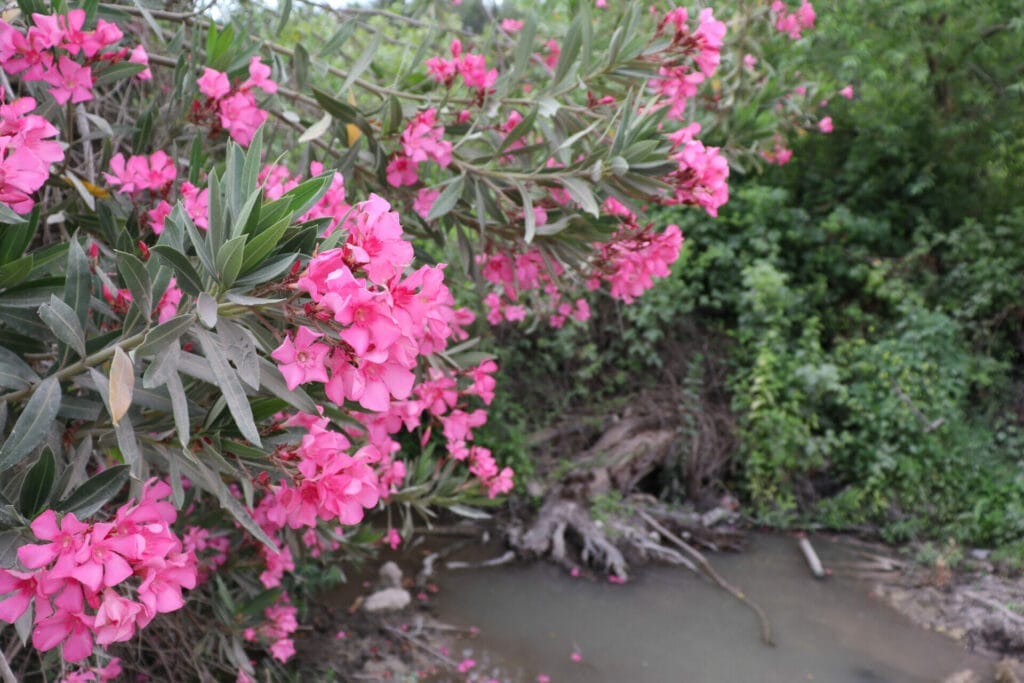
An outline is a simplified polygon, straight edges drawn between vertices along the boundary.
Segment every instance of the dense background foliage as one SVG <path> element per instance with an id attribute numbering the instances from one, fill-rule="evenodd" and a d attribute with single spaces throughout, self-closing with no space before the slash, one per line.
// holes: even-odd
<path id="1" fill-rule="evenodd" d="M 580 405 L 584 395 L 609 397 L 644 386 L 668 386 L 663 366 L 681 367 L 719 333 L 731 340 L 711 347 L 729 366 L 727 382 L 738 423 L 739 442 L 726 483 L 750 503 L 755 517 L 774 524 L 820 525 L 837 529 L 880 528 L 889 540 L 938 537 L 983 546 L 1011 544 L 1024 536 L 1024 390 L 1021 385 L 1024 309 L 1024 211 L 1019 184 L 1024 162 L 1024 67 L 1017 48 L 1024 37 L 1024 21 L 1015 2 L 816 2 L 819 24 L 792 49 L 777 55 L 784 68 L 819 83 L 825 94 L 852 83 L 855 99 L 819 96 L 835 127 L 834 134 L 794 136 L 792 162 L 732 176 L 732 198 L 717 220 L 665 211 L 665 218 L 679 222 L 688 240 L 672 277 L 630 310 L 609 305 L 602 319 L 617 331 L 582 341 L 577 330 L 523 342 L 525 353 L 543 349 L 547 372 L 560 367 L 590 382 L 564 405 Z"/>

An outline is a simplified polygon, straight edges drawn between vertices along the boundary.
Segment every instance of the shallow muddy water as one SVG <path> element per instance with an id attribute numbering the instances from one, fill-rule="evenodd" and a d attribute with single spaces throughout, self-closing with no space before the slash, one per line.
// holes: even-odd
<path id="1" fill-rule="evenodd" d="M 960 644 L 940 634 L 922 630 L 869 595 L 870 585 L 851 578 L 833 577 L 821 582 L 811 578 L 793 537 L 766 535 L 753 537 L 746 552 L 709 557 L 721 574 L 762 605 L 771 619 L 777 647 L 762 646 L 755 617 L 749 609 L 712 584 L 682 569 L 654 566 L 639 569 L 625 586 L 570 577 L 564 570 L 544 563 L 481 570 L 444 572 L 439 581 L 442 590 L 436 603 L 439 618 L 449 623 L 480 628 L 480 636 L 451 653 L 456 659 L 474 657 L 476 680 L 494 679 L 511 683 L 532 683 L 543 673 L 554 683 L 795 683 L 803 680 L 830 683 L 911 683 L 940 681 L 951 672 L 971 668 L 980 673 L 991 671 L 992 662 L 964 651 Z M 815 545 L 827 567 L 843 551 L 826 540 L 816 537 Z"/>

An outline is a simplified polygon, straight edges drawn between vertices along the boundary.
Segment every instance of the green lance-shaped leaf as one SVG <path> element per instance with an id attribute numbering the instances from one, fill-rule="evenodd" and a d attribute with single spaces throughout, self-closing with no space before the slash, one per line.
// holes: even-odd
<path id="1" fill-rule="evenodd" d="M 0 472 L 6 470 L 20 462 L 37 446 L 44 440 L 57 414 L 61 400 L 61 389 L 59 381 L 53 376 L 40 383 L 16 422 L 9 437 L 0 448 Z"/>
<path id="2" fill-rule="evenodd" d="M 583 43 L 584 21 L 590 21 L 582 14 L 578 14 L 572 23 L 565 38 L 562 42 L 562 48 L 554 75 L 550 87 L 553 91 L 566 78 L 579 55 Z"/>
<path id="3" fill-rule="evenodd" d="M 76 237 L 70 241 L 69 246 L 63 300 L 75 311 L 82 329 L 86 326 L 90 304 L 91 273 L 89 260 Z"/>
<path id="4" fill-rule="evenodd" d="M 80 357 L 86 357 L 85 334 L 73 309 L 54 295 L 51 295 L 49 303 L 42 305 L 38 310 L 39 317 L 50 329 L 58 339 L 76 351 Z"/>
<path id="5" fill-rule="evenodd" d="M 25 221 L 24 217 L 16 213 L 5 204 L 0 204 L 0 223 L 11 225 L 19 224 Z"/>
<path id="6" fill-rule="evenodd" d="M 329 113 L 325 113 L 322 117 L 303 132 L 298 139 L 298 143 L 303 144 L 316 140 L 323 136 L 329 129 L 334 118 Z"/>
<path id="7" fill-rule="evenodd" d="M 132 295 L 133 302 L 146 322 L 150 322 L 153 306 L 153 297 L 152 284 L 145 264 L 134 255 L 126 252 L 116 251 L 117 267 L 124 283 Z"/>
<path id="8" fill-rule="evenodd" d="M 0 288 L 6 288 L 24 281 L 30 274 L 34 266 L 34 257 L 31 253 L 10 262 L 0 266 Z"/>
<path id="9" fill-rule="evenodd" d="M 514 143 L 531 131 L 538 114 L 539 108 L 535 106 L 528 112 L 527 116 L 522 118 L 505 137 L 498 150 L 499 154 L 505 151 Z"/>
<path id="10" fill-rule="evenodd" d="M 143 64 L 138 64 L 125 61 L 107 67 L 94 79 L 93 84 L 94 87 L 110 83 L 129 78 L 136 75 L 148 67 Z"/>
<path id="11" fill-rule="evenodd" d="M 53 485 L 56 469 L 54 456 L 50 448 L 45 448 L 37 461 L 29 471 L 22 484 L 19 500 L 19 509 L 25 517 L 31 519 L 42 510 L 50 495 Z"/>
<path id="12" fill-rule="evenodd" d="M 226 241 L 218 251 L 216 258 L 216 266 L 220 282 L 225 288 L 229 287 L 234 283 L 240 272 L 244 261 L 244 251 L 248 236 L 243 234 Z"/>
<path id="13" fill-rule="evenodd" d="M 92 477 L 81 485 L 69 496 L 54 506 L 57 511 L 75 514 L 80 519 L 88 518 L 94 514 L 115 496 L 121 490 L 128 479 L 130 468 L 126 465 L 118 465 L 106 469 Z"/>
<path id="14" fill-rule="evenodd" d="M 264 259 L 275 249 L 290 225 L 290 216 L 286 216 L 247 241 L 244 250 L 244 255 L 240 272 L 245 275 L 263 263 Z"/>
<path id="15" fill-rule="evenodd" d="M 176 272 L 178 285 L 186 293 L 196 297 L 204 289 L 200 276 L 191 262 L 184 254 L 168 245 L 156 245 L 150 249 L 155 254 L 164 260 Z"/>
<path id="16" fill-rule="evenodd" d="M 440 194 L 432 206 L 427 218 L 429 220 L 435 220 L 446 215 L 454 208 L 462 194 L 465 181 L 465 176 L 461 175 L 454 178 Z"/>
<path id="17" fill-rule="evenodd" d="M 369 67 L 379 48 L 383 38 L 383 33 L 378 31 L 375 34 L 373 41 L 368 48 L 364 49 L 357 60 L 351 66 L 348 75 L 339 92 L 343 94 L 353 85 L 358 77 Z"/>

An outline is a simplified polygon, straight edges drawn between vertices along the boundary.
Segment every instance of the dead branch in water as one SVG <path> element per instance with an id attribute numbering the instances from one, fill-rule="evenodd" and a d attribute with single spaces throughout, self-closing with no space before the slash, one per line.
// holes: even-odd
<path id="1" fill-rule="evenodd" d="M 445 564 L 446 568 L 450 570 L 469 569 L 477 569 L 501 566 L 509 563 L 515 560 L 517 554 L 512 550 L 508 550 L 500 556 L 487 560 L 479 562 L 450 561 Z"/>
<path id="2" fill-rule="evenodd" d="M 697 564 L 705 575 L 718 585 L 752 610 L 758 617 L 760 624 L 762 641 L 769 646 L 774 646 L 771 626 L 767 615 L 761 607 L 746 596 L 743 591 L 733 586 L 720 576 L 703 554 L 674 534 L 648 514 L 642 510 L 637 510 L 638 514 L 651 528 L 676 545 L 691 557 Z"/>
<path id="3" fill-rule="evenodd" d="M 799 548 L 803 554 L 806 562 L 815 578 L 820 579 L 824 579 L 826 575 L 825 570 L 818 556 L 810 542 L 806 536 L 800 536 L 798 540 Z"/>

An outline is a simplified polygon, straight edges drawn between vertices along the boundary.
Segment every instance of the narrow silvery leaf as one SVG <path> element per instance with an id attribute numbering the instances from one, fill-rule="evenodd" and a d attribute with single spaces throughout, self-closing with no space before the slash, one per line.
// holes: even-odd
<path id="1" fill-rule="evenodd" d="M 76 351 L 80 357 L 85 357 L 86 353 L 84 332 L 73 309 L 54 295 L 51 295 L 49 303 L 42 305 L 38 310 L 39 317 L 53 332 L 57 339 L 63 342 Z"/>
<path id="2" fill-rule="evenodd" d="M 174 341 L 157 353 L 143 374 L 142 387 L 150 389 L 165 384 L 170 376 L 178 373 L 181 350 L 178 342 Z"/>
<path id="3" fill-rule="evenodd" d="M 213 471 L 190 452 L 185 449 L 180 463 L 187 476 L 196 484 L 216 496 L 222 507 L 230 513 L 247 531 L 274 551 L 278 551 L 277 546 L 254 520 L 246 509 L 231 493 L 219 474 Z"/>
<path id="4" fill-rule="evenodd" d="M 142 471 L 143 465 L 141 453 L 134 428 L 131 422 L 130 416 L 124 415 L 115 428 L 115 433 L 118 445 L 124 461 L 130 468 L 132 474 L 137 480 L 143 480 Z"/>
<path id="5" fill-rule="evenodd" d="M 181 471 L 179 462 L 176 456 L 167 454 L 168 466 L 168 474 L 172 491 L 172 501 L 177 509 L 181 509 L 184 503 L 185 496 L 182 481 Z"/>
<path id="6" fill-rule="evenodd" d="M 217 337 L 200 328 L 196 333 L 204 353 L 209 362 L 229 409 L 242 435 L 253 444 L 260 445 L 261 441 L 253 416 L 251 406 L 236 372 L 230 365 Z"/>
<path id="7" fill-rule="evenodd" d="M 585 211 L 597 218 L 600 213 L 600 209 L 592 191 L 588 185 L 583 181 L 577 178 L 569 177 L 563 177 L 561 182 L 570 195 L 580 206 Z"/>
<path id="8" fill-rule="evenodd" d="M 39 381 L 39 376 L 15 353 L 4 347 L 0 346 L 0 387 L 19 390 L 23 389 L 35 382 Z"/>
<path id="9" fill-rule="evenodd" d="M 134 368 L 131 360 L 121 347 L 117 346 L 114 350 L 114 354 L 111 365 L 109 384 L 109 402 L 112 421 L 116 426 L 131 406 L 135 382 Z"/>
<path id="10" fill-rule="evenodd" d="M 320 138 L 329 128 L 334 118 L 327 112 L 324 116 L 311 126 L 299 137 L 298 142 L 303 143 L 309 142 Z"/>
<path id="11" fill-rule="evenodd" d="M 186 330 L 190 328 L 195 320 L 195 315 L 190 313 L 172 318 L 151 329 L 147 334 L 142 344 L 134 350 L 136 358 L 149 356 L 157 354 L 178 340 Z"/>
<path id="12" fill-rule="evenodd" d="M 45 439 L 47 433 L 51 428 L 60 406 L 61 398 L 61 389 L 59 381 L 53 376 L 40 383 L 26 405 L 14 426 L 10 435 L 0 448 L 0 471 L 6 470 L 20 462 L 37 446 Z"/>
<path id="13" fill-rule="evenodd" d="M 260 373 L 255 343 L 245 328 L 237 323 L 224 319 L 218 325 L 217 332 L 229 359 L 238 371 L 239 376 L 244 383 L 254 390 L 258 390 Z"/>
<path id="14" fill-rule="evenodd" d="M 197 309 L 201 323 L 211 329 L 215 327 L 217 323 L 218 313 L 218 305 L 216 299 L 206 292 L 201 292 L 197 300 Z"/>
<path id="15" fill-rule="evenodd" d="M 180 377 L 176 372 L 169 375 L 165 383 L 171 399 L 173 416 L 179 442 L 183 447 L 187 447 L 190 440 L 190 422 L 187 397 Z"/>

